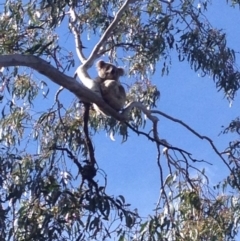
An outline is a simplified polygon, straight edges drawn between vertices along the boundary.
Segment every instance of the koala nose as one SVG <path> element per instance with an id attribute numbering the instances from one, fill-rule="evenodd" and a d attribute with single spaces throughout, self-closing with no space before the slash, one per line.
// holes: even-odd
<path id="1" fill-rule="evenodd" d="M 115 73 L 115 69 L 111 66 L 109 66 L 106 71 L 106 73 L 110 74 L 114 74 Z"/>
<path id="2" fill-rule="evenodd" d="M 115 74 L 115 69 L 113 68 L 110 73 L 113 75 Z"/>

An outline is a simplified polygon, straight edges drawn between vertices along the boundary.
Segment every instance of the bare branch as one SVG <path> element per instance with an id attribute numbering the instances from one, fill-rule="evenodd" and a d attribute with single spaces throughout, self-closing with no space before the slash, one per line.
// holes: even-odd
<path id="1" fill-rule="evenodd" d="M 91 67 L 95 59 L 95 57 L 98 53 L 100 49 L 104 44 L 107 40 L 108 38 L 111 34 L 113 30 L 119 23 L 120 19 L 122 16 L 125 10 L 128 8 L 129 4 L 133 2 L 132 0 L 126 0 L 122 6 L 118 11 L 115 16 L 112 22 L 108 27 L 105 32 L 102 36 L 98 42 L 95 46 L 90 55 L 88 59 L 84 64 L 86 67 L 87 68 Z"/>
<path id="2" fill-rule="evenodd" d="M 158 110 L 151 110 L 151 113 L 155 113 L 163 116 L 168 119 L 173 120 L 171 121 L 176 122 L 182 125 L 183 126 L 195 135 L 199 137 L 201 139 L 202 139 L 204 138 L 193 129 L 186 124 L 182 121 L 173 117 L 170 116 L 166 114 L 165 113 Z"/>
<path id="3" fill-rule="evenodd" d="M 139 102 L 130 102 L 126 107 L 123 112 L 123 116 L 124 115 L 127 117 L 131 109 L 135 107 L 141 110 L 148 118 L 149 119 L 153 122 L 153 132 L 154 140 L 158 142 L 156 143 L 163 143 L 163 140 L 160 139 L 158 135 L 158 129 L 157 131 L 158 123 L 159 119 L 155 116 L 152 115 L 152 111 L 148 110 L 144 105 Z"/>
<path id="4" fill-rule="evenodd" d="M 167 148 L 167 150 L 169 149 L 175 151 L 177 151 L 181 153 L 185 154 L 193 161 L 198 161 L 191 158 L 191 153 L 188 152 L 182 149 L 168 144 L 165 140 L 157 138 L 156 140 L 155 137 L 151 137 L 150 134 L 148 134 L 144 132 L 137 130 L 127 122 L 124 123 L 134 132 L 138 135 L 142 135 L 148 138 L 148 140 L 149 140 L 156 143 L 157 145 L 161 145 Z"/>
<path id="5" fill-rule="evenodd" d="M 160 120 L 157 117 L 152 115 L 152 111 L 148 110 L 144 105 L 139 102 L 137 102 L 133 101 L 135 102 L 130 102 L 125 108 L 123 112 L 123 115 L 127 117 L 130 111 L 135 107 L 141 110 L 152 122 L 156 123 Z"/>
<path id="6" fill-rule="evenodd" d="M 84 125 L 83 127 L 85 136 L 85 140 L 88 151 L 89 157 L 89 164 L 93 166 L 97 163 L 96 162 L 94 150 L 92 142 L 90 137 L 89 136 L 88 124 L 89 120 L 89 116 L 90 104 L 88 103 L 84 103 Z"/>
<path id="7" fill-rule="evenodd" d="M 71 6 L 70 10 L 70 14 L 71 20 L 70 18 L 69 26 L 74 36 L 76 47 L 76 52 L 80 61 L 83 63 L 87 60 L 86 59 L 82 51 L 83 47 L 82 43 L 79 29 L 75 26 L 75 19 L 77 18 L 75 10 Z"/>
<path id="8" fill-rule="evenodd" d="M 166 118 L 178 123 L 185 127 L 187 129 L 199 138 L 203 140 L 204 139 L 208 141 L 212 147 L 215 152 L 225 164 L 232 173 L 232 170 L 230 166 L 217 149 L 213 142 L 209 137 L 200 135 L 200 134 L 186 124 L 182 121 L 178 119 L 172 117 L 160 111 L 156 110 L 151 110 L 151 113 L 154 113 L 159 114 L 165 117 Z"/>

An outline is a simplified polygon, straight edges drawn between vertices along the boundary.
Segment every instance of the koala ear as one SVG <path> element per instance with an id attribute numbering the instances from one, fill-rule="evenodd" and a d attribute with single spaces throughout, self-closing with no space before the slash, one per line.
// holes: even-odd
<path id="1" fill-rule="evenodd" d="M 99 67 L 100 69 L 104 67 L 105 63 L 103 60 L 99 60 L 96 65 L 98 69 Z"/>
<path id="2" fill-rule="evenodd" d="M 119 76 L 123 76 L 124 74 L 124 69 L 122 68 L 118 68 L 118 72 Z"/>

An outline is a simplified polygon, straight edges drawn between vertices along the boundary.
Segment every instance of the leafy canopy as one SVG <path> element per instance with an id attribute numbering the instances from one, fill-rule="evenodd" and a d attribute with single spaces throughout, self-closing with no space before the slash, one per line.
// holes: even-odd
<path id="1" fill-rule="evenodd" d="M 229 100 L 233 100 L 239 88 L 240 73 L 236 66 L 235 51 L 228 47 L 224 31 L 213 27 L 205 16 L 211 1 L 177 0 L 173 1 L 161 0 L 122 0 L 77 0 L 66 1 L 33 0 L 29 1 L 7 0 L 0 7 L 0 85 L 1 114 L 0 125 L 0 240 L 7 240 L 172 240 L 235 240 L 239 225 L 239 192 L 240 188 L 239 173 L 239 141 L 232 141 L 224 154 L 220 153 L 210 138 L 202 136 L 185 123 L 156 109 L 160 91 L 151 81 L 151 77 L 155 72 L 157 64 L 161 64 L 162 75 L 168 74 L 172 63 L 172 57 L 177 55 L 179 61 L 187 61 L 192 69 L 203 76 L 208 75 L 216 84 L 217 90 L 222 90 Z M 99 165 L 94 146 L 94 135 L 102 131 L 107 132 L 112 140 L 116 134 L 122 137 L 123 142 L 127 141 L 130 132 L 134 132 L 153 142 L 157 149 L 157 164 L 160 174 L 160 197 L 155 209 L 155 214 L 147 219 L 131 207 L 122 195 L 115 197 L 107 193 L 107 175 Z M 196 163 L 201 161 L 193 157 L 189 151 L 173 146 L 158 136 L 158 119 L 164 117 L 183 126 L 194 135 L 207 141 L 217 156 L 226 166 L 228 174 L 222 182 L 212 188 L 204 171 L 197 169 Z M 100 58 L 108 60 L 117 65 L 124 65 L 129 82 L 124 83 L 127 93 L 126 108 L 119 114 L 87 87 L 93 83 L 92 68 L 94 61 Z M 239 134 L 239 118 L 235 119 L 222 133 L 235 132 Z M 111 116 L 101 115 L 93 109 L 91 103 L 95 103 Z M 240 5 L 239 1 L 226 1 L 233 6 Z M 167 163 L 168 170 L 163 170 L 162 159 Z"/>

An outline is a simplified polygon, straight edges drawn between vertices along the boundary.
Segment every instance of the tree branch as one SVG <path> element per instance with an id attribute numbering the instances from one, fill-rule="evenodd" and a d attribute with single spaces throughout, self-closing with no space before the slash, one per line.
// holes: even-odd
<path id="1" fill-rule="evenodd" d="M 95 59 L 95 57 L 98 53 L 100 49 L 104 44 L 107 40 L 111 34 L 112 32 L 116 27 L 119 23 L 119 21 L 126 9 L 128 8 L 129 4 L 133 2 L 132 0 L 126 0 L 119 10 L 118 11 L 115 16 L 112 22 L 108 27 L 98 42 L 93 49 L 89 57 L 85 63 L 84 62 L 84 66 L 87 68 L 90 68 L 92 65 Z"/>
<path id="2" fill-rule="evenodd" d="M 152 115 L 152 111 L 148 110 L 142 103 L 133 101 L 134 102 L 130 102 L 124 109 L 123 114 L 127 119 L 127 115 L 128 116 L 130 111 L 135 107 L 141 110 L 152 122 L 156 123 L 160 120 L 157 117 Z"/>
<path id="3" fill-rule="evenodd" d="M 80 61 L 83 63 L 87 60 L 86 59 L 84 55 L 82 50 L 83 48 L 82 42 L 81 40 L 79 28 L 75 26 L 76 18 L 77 18 L 76 13 L 73 7 L 71 7 L 69 13 L 70 11 L 70 16 L 71 18 L 69 22 L 69 26 L 74 36 L 76 47 L 76 52 Z"/>
<path id="4" fill-rule="evenodd" d="M 93 168 L 96 163 L 96 161 L 94 151 L 93 145 L 90 137 L 89 136 L 88 126 L 89 116 L 90 104 L 88 103 L 84 103 L 84 108 L 85 106 L 84 113 L 84 124 L 83 128 L 85 135 L 85 140 L 88 151 L 89 157 L 89 164 L 92 165 Z"/>
<path id="5" fill-rule="evenodd" d="M 120 19 L 124 12 L 128 7 L 129 4 L 133 2 L 133 0 L 126 0 L 122 6 L 118 11 L 115 16 L 112 22 L 108 27 L 98 42 L 93 49 L 90 55 L 86 61 L 82 58 L 83 61 L 81 66 L 78 67 L 76 71 L 75 76 L 77 75 L 78 77 L 86 87 L 90 89 L 98 95 L 101 96 L 101 91 L 100 93 L 99 85 L 93 80 L 92 80 L 87 72 L 87 68 L 88 69 L 92 66 L 95 59 L 99 57 L 99 51 L 106 41 L 111 34 L 113 30 L 118 24 Z M 80 53 L 80 57 L 82 56 Z M 75 38 L 76 40 L 76 35 Z"/>
<path id="6" fill-rule="evenodd" d="M 62 73 L 46 61 L 38 57 L 30 55 L 12 54 L 14 55 L 0 55 L 0 66 L 5 67 L 20 66 L 24 66 L 29 67 L 37 71 L 41 74 L 45 76 L 58 85 L 62 86 L 67 89 L 80 99 L 85 102 L 90 102 L 96 104 L 107 113 L 116 119 L 120 121 L 127 121 L 126 116 L 122 115 L 109 106 L 102 98 L 81 84 L 73 78 L 66 75 Z"/>
<path id="7" fill-rule="evenodd" d="M 220 158 L 223 161 L 230 171 L 231 173 L 232 171 L 232 170 L 230 166 L 217 149 L 213 142 L 209 137 L 200 135 L 200 134 L 186 124 L 182 121 L 178 119 L 172 117 L 160 111 L 156 110 L 152 110 L 151 113 L 154 113 L 159 114 L 165 117 L 166 118 L 171 120 L 182 125 L 183 126 L 199 138 L 203 140 L 203 139 L 207 140 L 207 141 L 212 147 L 214 151 Z"/>

